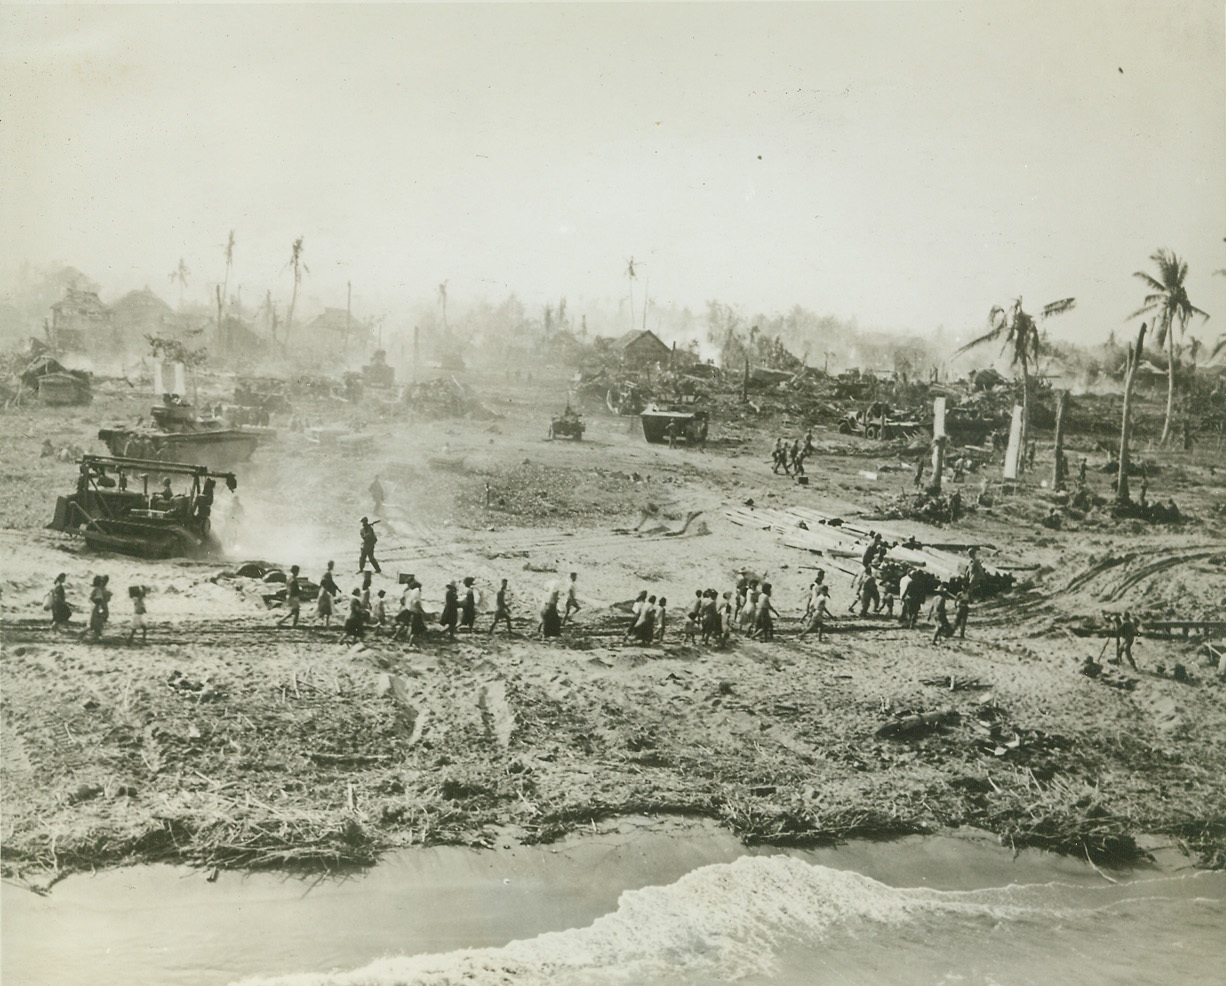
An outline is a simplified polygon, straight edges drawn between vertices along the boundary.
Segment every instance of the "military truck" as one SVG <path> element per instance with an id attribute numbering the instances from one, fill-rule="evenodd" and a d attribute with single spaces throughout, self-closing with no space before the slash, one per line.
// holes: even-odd
<path id="1" fill-rule="evenodd" d="M 919 420 L 895 418 L 888 404 L 878 401 L 870 404 L 865 408 L 845 413 L 838 424 L 838 431 L 843 434 L 861 435 L 871 439 L 889 439 L 905 436 L 923 427 Z"/>
<path id="2" fill-rule="evenodd" d="M 679 443 L 694 445 L 706 444 L 709 422 L 708 412 L 688 403 L 673 403 L 648 405 L 640 414 L 645 439 L 650 443 L 660 444 Z"/>
<path id="3" fill-rule="evenodd" d="M 585 424 L 581 415 L 568 404 L 562 414 L 552 418 L 548 433 L 549 440 L 557 438 L 568 438 L 582 441 L 585 429 Z"/>
<path id="4" fill-rule="evenodd" d="M 57 498 L 54 518 L 47 528 L 81 537 L 91 549 L 112 551 L 152 559 L 185 556 L 205 556 L 219 551 L 220 545 L 210 530 L 215 486 L 220 479 L 231 493 L 238 487 L 234 473 L 212 471 L 206 466 L 141 459 L 85 455 L 80 460 L 76 492 Z"/>

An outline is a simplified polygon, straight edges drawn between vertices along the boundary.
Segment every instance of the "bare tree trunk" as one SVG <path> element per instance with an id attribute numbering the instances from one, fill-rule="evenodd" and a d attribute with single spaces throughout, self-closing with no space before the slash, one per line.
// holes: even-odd
<path id="1" fill-rule="evenodd" d="M 1017 472 L 1019 480 L 1024 474 L 1029 434 L 1030 410 L 1030 379 L 1027 359 L 1023 355 L 1022 362 L 1023 386 L 1022 404 L 1023 408 L 1021 434 L 1019 444 L 1019 454 L 1017 466 Z"/>
<path id="2" fill-rule="evenodd" d="M 1168 374 L 1168 396 L 1164 426 L 1160 442 L 1161 446 L 1166 446 L 1171 432 L 1173 414 L 1174 378 L 1174 366 L 1175 362 L 1174 347 L 1174 325 L 1170 324 L 1167 328 Z"/>
<path id="3" fill-rule="evenodd" d="M 223 304 L 222 300 L 223 294 L 223 290 L 221 285 L 215 285 L 215 292 L 217 311 L 217 346 L 219 353 L 224 350 L 223 329 Z"/>
<path id="4" fill-rule="evenodd" d="M 282 345 L 287 346 L 292 329 L 294 316 L 299 279 L 296 270 L 290 304 L 288 309 L 285 329 L 283 335 Z"/>
<path id="5" fill-rule="evenodd" d="M 1066 476 L 1064 465 L 1064 422 L 1069 396 L 1069 392 L 1065 389 L 1057 394 L 1054 444 L 1055 444 L 1054 458 L 1053 489 L 1060 492 L 1064 487 Z"/>
<path id="6" fill-rule="evenodd" d="M 944 460 L 947 441 L 947 437 L 943 434 L 934 438 L 933 445 L 933 479 L 929 489 L 936 494 L 940 494 L 942 490 L 942 484 Z"/>
<path id="7" fill-rule="evenodd" d="M 1139 331 L 1135 348 L 1130 347 L 1126 366 L 1119 461 L 1119 470 L 1117 480 L 1116 505 L 1124 505 L 1130 502 L 1128 476 L 1131 398 L 1135 377 L 1141 358 L 1144 337 L 1147 327 L 1143 322 Z"/>
<path id="8" fill-rule="evenodd" d="M 747 403 L 748 399 L 749 365 L 749 358 L 747 355 L 745 358 L 742 392 L 742 401 Z"/>

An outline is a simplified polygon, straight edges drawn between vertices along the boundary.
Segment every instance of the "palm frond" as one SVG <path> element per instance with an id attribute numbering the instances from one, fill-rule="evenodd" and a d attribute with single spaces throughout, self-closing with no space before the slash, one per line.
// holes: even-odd
<path id="1" fill-rule="evenodd" d="M 1041 312 L 1041 318 L 1046 318 L 1069 311 L 1075 307 L 1076 303 L 1076 299 L 1071 297 L 1050 303 L 1043 308 Z"/>
<path id="2" fill-rule="evenodd" d="M 1155 310 L 1159 308 L 1165 299 L 1163 295 L 1152 294 L 1145 297 L 1143 306 L 1128 316 L 1126 320 L 1130 320 Z"/>
<path id="3" fill-rule="evenodd" d="M 953 355 L 956 357 L 972 349 L 985 343 L 998 340 L 1002 334 L 1003 330 L 1003 325 L 990 330 L 983 335 L 965 344 L 956 350 Z"/>
<path id="4" fill-rule="evenodd" d="M 1154 291 L 1165 291 L 1165 285 L 1146 272 L 1138 271 L 1133 274 L 1134 277 L 1142 280 Z"/>

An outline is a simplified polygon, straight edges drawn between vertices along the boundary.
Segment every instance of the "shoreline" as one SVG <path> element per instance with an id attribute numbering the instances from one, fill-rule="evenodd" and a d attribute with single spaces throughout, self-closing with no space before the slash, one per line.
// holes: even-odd
<path id="1" fill-rule="evenodd" d="M 3 848 L 4 876 L 46 887 L 70 872 L 141 862 L 180 862 L 211 870 L 369 866 L 396 849 L 446 845 L 495 846 L 510 833 L 522 845 L 549 844 L 579 830 L 626 816 L 655 815 L 709 819 L 750 847 L 814 848 L 848 841 L 984 829 L 1008 849 L 1047 849 L 1101 865 L 1137 864 L 1148 858 L 1141 831 L 1182 843 L 1196 865 L 1220 869 L 1226 856 L 1226 833 L 1207 802 L 1168 796 L 1181 764 L 1171 762 L 1116 806 L 1097 796 L 1089 775 L 1133 766 L 1137 750 L 1120 746 L 1117 765 L 1085 754 L 1091 738 L 1031 729 L 1022 756 L 1001 761 L 979 750 L 984 733 L 973 717 L 987 706 L 1005 710 L 1004 698 L 972 690 L 935 694 L 958 717 L 953 725 L 908 741 L 876 739 L 883 712 L 869 713 L 854 683 L 861 678 L 880 688 L 891 677 L 890 658 L 861 651 L 862 641 L 834 637 L 817 657 L 806 644 L 739 642 L 727 651 L 607 646 L 616 617 L 587 614 L 589 639 L 546 645 L 525 639 L 445 645 L 403 654 L 381 647 L 343 648 L 324 631 L 247 628 L 264 663 L 238 666 L 202 645 L 153 644 L 162 633 L 201 639 L 208 621 L 186 631 L 155 624 L 149 648 L 55 640 L 36 627 L 6 625 L 6 673 L 33 682 L 54 678 L 62 688 L 39 689 L 44 706 L 24 714 L 56 725 L 44 744 L 75 740 L 81 755 L 54 790 L 31 770 L 20 786 L 8 766 L 6 802 L 13 806 Z M 218 689 L 216 700 L 202 700 L 167 686 L 167 677 L 181 668 Z M 721 716 L 725 728 L 698 735 L 669 718 L 680 708 L 690 708 L 696 721 Z M 984 646 L 961 645 L 959 678 L 985 666 Z M 17 753 L 28 753 L 33 736 L 16 725 L 7 699 L 5 739 L 22 736 Z M 844 690 L 839 709 L 796 701 L 797 694 L 829 694 Z M 108 670 L 88 665 L 112 654 L 121 666 Z M 902 632 L 883 626 L 876 636 L 894 637 Z"/>
<path id="2" fill-rule="evenodd" d="M 32 979 L 53 960 L 63 982 L 97 982 L 97 959 L 105 952 L 107 971 L 124 970 L 105 982 L 169 983 L 290 982 L 305 974 L 327 982 L 387 957 L 403 962 L 460 963 L 475 950 L 497 957 L 514 942 L 544 944 L 559 934 L 583 938 L 598 921 L 644 922 L 643 904 L 665 901 L 695 884 L 724 890 L 713 897 L 727 899 L 727 880 L 762 891 L 767 914 L 775 882 L 755 883 L 755 876 L 791 874 L 837 908 L 839 887 L 873 888 L 873 895 L 942 895 L 1007 894 L 1020 903 L 1062 895 L 1120 894 L 1147 899 L 1159 894 L 1218 895 L 1222 876 L 1179 866 L 1182 856 L 1170 852 L 1155 865 L 1105 872 L 1077 859 L 1038 851 L 1009 852 L 985 831 L 852 842 L 825 850 L 747 848 L 720 826 L 705 820 L 627 816 L 575 832 L 548 847 L 499 843 L 491 850 L 448 847 L 399 850 L 370 868 L 321 877 L 308 873 L 234 871 L 210 876 L 183 866 L 155 864 L 76 875 L 47 896 L 33 896 L 10 885 L 3 889 L 5 913 L 20 947 L 5 951 L 5 972 Z M 271 924 L 282 930 L 273 941 L 251 931 Z M 1202 893 L 1182 882 L 1204 878 Z M 104 906 L 105 925 L 92 917 Z M 170 951 L 151 944 L 173 941 Z M 218 939 L 232 946 L 219 953 Z M 321 923 L 333 931 L 319 936 Z"/>

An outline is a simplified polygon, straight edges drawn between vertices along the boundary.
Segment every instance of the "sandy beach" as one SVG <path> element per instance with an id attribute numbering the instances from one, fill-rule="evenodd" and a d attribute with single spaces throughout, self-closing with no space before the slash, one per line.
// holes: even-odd
<path id="1" fill-rule="evenodd" d="M 1160 466 L 1150 496 L 1175 499 L 1192 521 L 1174 528 L 1090 517 L 1054 532 L 1039 525 L 1049 508 L 1037 484 L 972 511 L 954 528 L 875 520 L 879 506 L 911 482 L 897 451 L 818 424 L 808 487 L 770 473 L 768 447 L 775 433 L 800 432 L 803 421 L 716 422 L 706 450 L 647 445 L 633 419 L 590 410 L 585 442 L 547 441 L 551 394 L 566 394 L 562 374 L 527 385 L 473 373 L 469 383 L 498 418 L 413 422 L 386 416 L 377 404 L 319 404 L 307 413 L 364 439 L 335 449 L 284 429 L 239 472 L 245 520 L 229 559 L 157 562 L 84 552 L 80 543 L 42 528 L 77 467 L 38 455 L 43 440 L 92 448 L 98 421 L 135 416 L 146 399 L 119 383 L 104 383 L 89 409 L 13 409 L 4 458 L 15 464 L 0 484 L 5 555 L 2 725 L 5 875 L 42 886 L 75 869 L 165 859 L 211 868 L 372 863 L 384 851 L 414 846 L 534 844 L 621 814 L 704 816 L 751 844 L 812 846 L 855 837 L 984 828 L 1008 846 L 1049 848 L 1102 862 L 1136 861 L 1154 843 L 1177 845 L 1198 864 L 1223 863 L 1223 683 L 1192 640 L 1143 639 L 1135 649 L 1140 670 L 1091 680 L 1078 667 L 1103 652 L 1102 614 L 1126 610 L 1183 619 L 1209 618 L 1223 607 L 1226 543 L 1215 451 L 1143 453 Z M 852 561 L 785 547 L 771 517 L 809 509 L 930 543 L 981 543 L 988 569 L 1015 573 L 1015 589 L 973 607 L 966 638 L 933 643 L 929 623 L 910 631 L 883 615 L 849 615 Z M 376 633 L 349 644 L 305 607 L 299 628 L 273 626 L 283 611 L 264 606 L 265 584 L 231 575 L 244 559 L 299 565 L 314 580 L 333 558 L 345 593 L 356 585 L 357 520 L 373 508 L 366 488 L 378 476 L 386 491 L 375 586 L 398 598 L 397 573 L 416 573 L 431 611 L 441 608 L 444 583 L 472 575 L 484 594 L 477 632 L 447 640 L 436 630 L 412 649 Z M 730 589 L 741 568 L 770 577 L 780 613 L 775 640 L 702 647 L 681 638 L 681 614 L 697 588 Z M 624 645 L 629 602 L 641 588 L 670 597 L 670 625 L 658 646 Z M 536 610 L 546 590 L 576 571 L 582 607 L 557 641 L 535 639 Z M 838 620 L 823 643 L 795 636 L 815 566 L 825 567 Z M 81 606 L 95 572 L 119 588 L 102 642 L 80 641 Z M 77 633 L 52 635 L 40 604 L 56 572 L 67 573 Z M 128 583 L 149 585 L 148 643 L 127 645 Z M 515 634 L 486 634 L 499 579 L 509 579 Z M 941 713 L 939 727 L 892 739 L 877 732 L 908 715 Z M 1072 450 L 1106 461 L 1073 427 Z M 964 484 L 972 503 L 979 475 Z"/>

